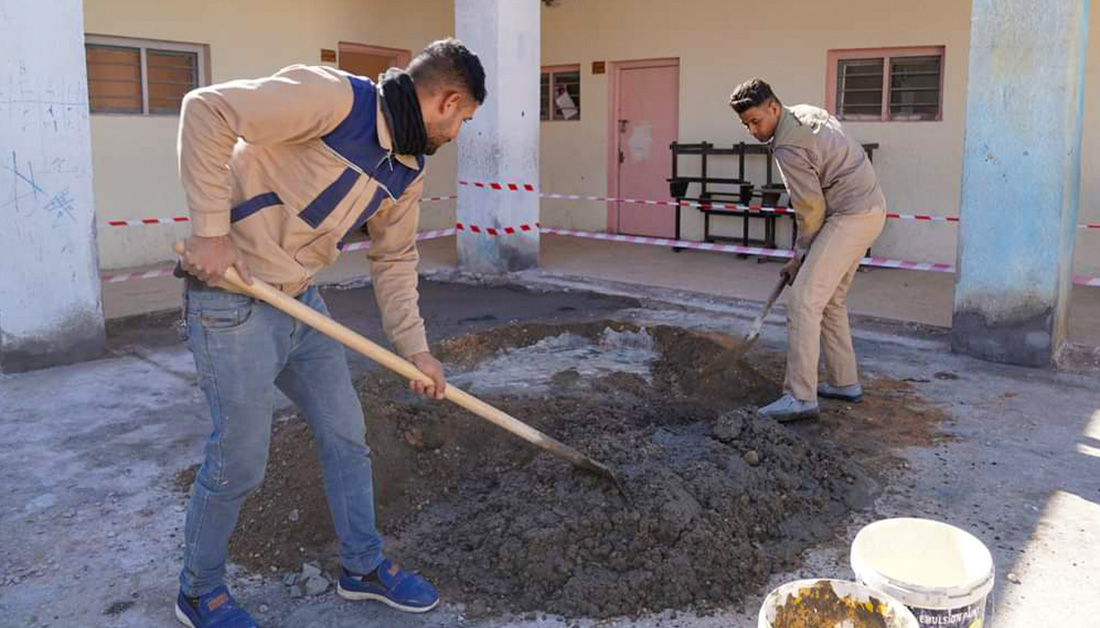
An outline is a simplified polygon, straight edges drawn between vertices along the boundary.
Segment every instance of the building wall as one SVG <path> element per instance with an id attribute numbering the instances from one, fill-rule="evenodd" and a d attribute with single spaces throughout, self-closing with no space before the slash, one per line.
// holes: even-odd
<path id="1" fill-rule="evenodd" d="M 1082 147 L 1081 193 L 1078 214 L 1078 223 L 1100 223 L 1100 7 L 1094 2 L 1090 11 L 1090 22 L 1089 43 L 1086 61 L 1085 93 Z M 1091 276 L 1100 276 L 1100 229 L 1078 229 L 1075 252 L 1075 272 Z"/>
<path id="2" fill-rule="evenodd" d="M 829 3 L 780 0 L 767 6 L 768 15 L 757 14 L 760 5 L 722 0 L 640 3 L 633 0 L 559 0 L 555 6 L 543 8 L 543 65 L 581 64 L 582 120 L 543 122 L 541 179 L 544 191 L 603 196 L 607 190 L 608 74 L 592 75 L 591 63 L 670 57 L 680 59 L 680 141 L 728 145 L 740 141 L 754 142 L 727 106 L 728 94 L 738 82 L 757 75 L 769 81 L 785 102 L 824 105 L 828 49 L 944 45 L 945 49 L 943 121 L 932 122 L 849 122 L 845 125 L 860 142 L 877 142 L 882 146 L 873 159 L 892 211 L 914 214 L 957 214 L 959 208 L 969 33 L 969 1 L 933 0 L 923 3 L 882 3 L 875 0 L 840 0 Z M 1094 42 L 1089 51 L 1080 221 L 1100 222 L 1100 55 L 1098 11 L 1090 17 Z M 951 224 L 891 220 L 874 249 L 874 254 L 923 261 L 955 263 L 957 229 Z M 594 230 L 607 229 L 605 204 L 544 200 L 543 224 Z M 1077 272 L 1100 275 L 1100 231 L 1078 230 Z M 684 237 L 702 238 L 702 217 L 696 210 L 684 209 Z M 739 223 L 729 218 L 715 220 L 716 232 L 739 233 Z M 761 157 L 749 164 L 749 180 L 764 181 Z M 694 160 L 681 160 L 687 175 Z M 1005 208 L 1006 216 L 1025 208 Z M 734 173 L 733 159 L 723 166 Z"/>
<path id="3" fill-rule="evenodd" d="M 828 49 L 945 45 L 944 120 L 935 122 L 849 122 L 845 124 L 860 141 L 881 144 L 874 161 L 893 212 L 957 215 L 959 206 L 969 31 L 969 1 L 933 0 L 929 3 L 885 6 L 874 0 L 840 0 L 830 3 L 779 0 L 766 16 L 753 13 L 758 6 L 736 0 L 693 0 L 678 3 L 631 0 L 558 0 L 555 6 L 542 8 L 542 65 L 581 64 L 582 120 L 542 122 L 540 182 L 543 191 L 591 195 L 607 194 L 608 74 L 592 75 L 591 63 L 668 57 L 680 59 L 680 141 L 725 144 L 752 140 L 725 104 L 733 85 L 754 75 L 768 79 L 786 102 L 824 104 Z M 309 13 L 287 0 L 219 2 L 151 3 L 134 0 L 86 1 L 87 33 L 209 44 L 213 81 L 260 76 L 294 62 L 319 63 L 319 48 L 335 48 L 340 40 L 416 50 L 429 41 L 453 33 L 453 0 L 420 0 L 400 6 L 380 0 L 317 0 Z M 186 212 L 176 175 L 175 147 L 176 117 L 92 115 L 95 197 L 99 220 L 171 215 Z M 1100 222 L 1100 31 L 1100 11 L 1093 11 L 1087 68 L 1080 222 Z M 957 227 L 944 223 L 890 221 L 874 250 L 876 254 L 915 260 L 954 263 Z M 185 225 L 150 228 L 100 228 L 100 266 L 107 269 L 167 259 L 172 241 L 188 233 Z M 543 200 L 541 215 L 544 224 L 591 230 L 607 229 L 605 203 Z M 426 197 L 455 193 L 456 151 L 452 144 L 430 160 Z M 1100 276 L 1100 230 L 1078 230 L 1076 272 Z M 440 228 L 454 224 L 453 201 L 424 204 L 423 229 Z M 702 218 L 696 210 L 684 209 L 684 237 L 701 238 Z M 732 219 L 717 219 L 715 232 L 739 233 L 739 223 Z M 763 161 L 750 159 L 749 179 L 763 181 Z M 692 159 L 681 161 L 684 173 L 692 173 Z M 1024 208 L 1005 208 L 1007 218 Z M 733 171 L 733 161 L 715 164 Z M 269 33 L 294 33 L 274 40 Z"/>
<path id="4" fill-rule="evenodd" d="M 431 41 L 453 34 L 454 13 L 452 0 L 420 0 L 403 4 L 378 0 L 315 0 L 307 5 L 286 0 L 193 0 L 186 2 L 151 2 L 140 0 L 90 0 L 85 3 L 85 31 L 91 34 L 208 44 L 212 82 L 264 76 L 293 63 L 320 64 L 320 49 L 336 49 L 340 41 L 410 49 L 414 53 Z M 186 209 L 177 176 L 176 147 L 178 116 L 151 116 L 92 114 L 91 119 L 101 268 L 107 269 L 161 261 L 171 257 L 171 242 L 190 233 L 186 225 L 116 228 L 102 226 L 106 220 L 184 214 Z M 455 148 L 449 145 L 429 160 L 425 196 L 453 195 L 455 191 Z M 454 224 L 453 202 L 424 204 L 423 229 L 440 228 Z"/>
<path id="5" fill-rule="evenodd" d="M 5 222 L 0 238 L 0 372 L 15 372 L 93 359 L 104 350 L 104 324 L 96 260 L 92 172 L 84 54 L 80 38 L 82 6 L 78 0 L 35 3 L 0 3 L 0 164 L 0 214 Z M 51 38 L 43 37 L 39 28 L 48 23 Z"/>

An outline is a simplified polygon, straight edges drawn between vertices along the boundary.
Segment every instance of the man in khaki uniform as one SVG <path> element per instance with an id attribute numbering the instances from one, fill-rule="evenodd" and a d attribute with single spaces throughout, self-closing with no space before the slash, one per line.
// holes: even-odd
<path id="1" fill-rule="evenodd" d="M 788 303 L 788 355 L 783 397 L 758 411 L 781 422 L 817 416 L 819 396 L 857 402 L 863 398 L 849 327 L 845 298 L 862 257 L 883 230 L 886 201 L 865 151 L 827 111 L 809 105 L 783 106 L 766 82 L 755 78 L 735 88 L 729 103 L 751 134 L 760 141 L 772 143 L 777 164 L 789 192 L 799 231 L 793 258 L 781 271 L 792 287 Z M 827 381 L 818 387 L 818 362 L 823 347 Z"/>
<path id="2" fill-rule="evenodd" d="M 324 314 L 329 311 L 312 281 L 318 271 L 336 260 L 343 239 L 369 223 L 372 244 L 367 257 L 384 330 L 396 350 L 432 379 L 433 384 L 411 383 L 416 393 L 442 400 L 446 384 L 440 363 L 431 355 L 418 308 L 416 239 L 425 157 L 455 138 L 486 97 L 484 70 L 477 56 L 455 39 L 434 42 L 413 59 L 407 70 L 391 69 L 376 82 L 327 67 L 290 66 L 267 78 L 231 82 L 192 91 L 184 98 L 179 133 L 180 173 L 194 228 L 180 263 L 189 274 L 185 296 L 187 339 L 210 410 L 213 427 L 202 466 L 196 477 L 186 519 L 184 560 L 175 614 L 189 628 L 255 628 L 255 620 L 232 598 L 224 582 L 228 541 L 244 499 L 261 484 L 267 459 L 276 388 L 300 406 L 316 441 L 323 470 L 325 491 L 338 538 L 341 567 L 336 593 L 349 600 L 378 600 L 402 611 L 425 612 L 439 604 L 439 593 L 422 576 L 404 570 L 383 555 L 383 542 L 376 528 L 370 453 L 365 441 L 364 415 L 341 344 L 264 303 L 224 289 L 221 278 L 231 264 L 249 282 L 258 277 Z"/>

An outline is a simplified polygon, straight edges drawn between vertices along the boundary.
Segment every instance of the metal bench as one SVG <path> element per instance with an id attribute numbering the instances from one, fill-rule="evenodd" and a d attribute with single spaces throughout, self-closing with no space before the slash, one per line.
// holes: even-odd
<path id="1" fill-rule="evenodd" d="M 797 223 L 793 214 L 787 214 L 707 207 L 708 203 L 751 205 L 754 198 L 759 198 L 761 207 L 786 207 L 790 202 L 783 202 L 786 190 L 782 183 L 775 183 L 773 167 L 774 158 L 771 145 L 738 143 L 728 148 L 718 148 L 709 142 L 693 143 L 672 142 L 670 146 L 672 157 L 672 176 L 668 179 L 671 196 L 679 202 L 693 202 L 703 205 L 697 208 L 704 216 L 704 242 L 735 241 L 745 246 L 758 245 L 768 248 L 778 248 L 776 237 L 778 220 L 785 216 L 792 220 L 791 248 L 797 237 Z M 711 234 L 711 216 L 730 216 L 742 218 L 742 232 L 739 238 Z M 720 177 L 710 176 L 708 161 L 709 156 L 735 156 L 739 159 L 737 177 Z M 745 172 L 746 155 L 763 155 L 766 159 L 766 182 L 759 189 L 746 179 Z M 678 158 L 684 155 L 698 155 L 701 159 L 700 176 L 680 176 Z M 760 239 L 750 237 L 750 218 L 764 221 L 764 237 Z M 681 239 L 681 212 L 684 206 L 676 206 L 675 239 Z M 862 145 L 871 160 L 879 145 L 875 143 Z M 699 183 L 700 190 L 697 196 L 687 196 L 687 190 L 692 183 Z"/>

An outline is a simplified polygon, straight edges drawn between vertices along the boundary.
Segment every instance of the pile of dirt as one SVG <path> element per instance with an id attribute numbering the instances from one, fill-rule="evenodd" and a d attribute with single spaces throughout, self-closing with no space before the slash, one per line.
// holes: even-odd
<path id="1" fill-rule="evenodd" d="M 701 608 L 729 605 L 756 591 L 774 572 L 794 567 L 799 553 L 812 544 L 829 539 L 847 511 L 870 498 L 863 474 L 850 463 L 786 430 L 740 409 L 717 417 L 702 407 L 657 405 L 643 400 L 627 405 L 621 397 L 616 403 L 553 406 L 561 415 L 558 431 L 567 442 L 581 443 L 585 452 L 617 469 L 628 496 L 622 497 L 605 481 L 571 470 L 559 461 L 541 455 L 522 467 L 503 467 L 488 455 L 489 470 L 466 470 L 452 496 L 434 500 L 399 529 L 395 549 L 402 559 L 433 576 L 450 596 L 471 603 L 473 612 L 546 610 L 567 616 L 605 617 L 690 606 Z"/>
<path id="2" fill-rule="evenodd" d="M 612 374 L 590 380 L 547 372 L 552 394 L 486 397 L 487 401 L 616 469 L 628 495 L 624 499 L 609 482 L 580 472 L 456 407 L 416 400 L 402 383 L 385 373 L 371 373 L 358 383 L 366 410 L 380 522 L 393 558 L 433 579 L 449 601 L 465 602 L 470 616 L 506 611 L 547 611 L 567 616 L 609 617 L 675 608 L 728 606 L 757 591 L 773 573 L 795 567 L 801 550 L 831 537 L 850 509 L 868 504 L 877 489 L 863 468 L 823 439 L 755 418 L 748 408 L 779 393 L 776 381 L 710 338 L 675 328 L 650 328 L 658 353 L 650 381 L 635 374 Z M 231 544 L 232 559 L 256 571 L 296 571 L 304 560 L 320 558 L 328 567 L 334 565 L 334 536 L 313 443 L 303 420 L 295 419 L 276 425 L 266 483 L 246 504 Z M 596 339 L 609 326 L 621 331 L 632 327 L 610 323 L 553 326 L 516 326 L 444 343 L 436 352 L 453 368 L 470 369 L 503 349 L 529 346 L 552 335 L 570 333 Z M 754 363 L 779 364 L 778 358 L 754 354 Z"/>

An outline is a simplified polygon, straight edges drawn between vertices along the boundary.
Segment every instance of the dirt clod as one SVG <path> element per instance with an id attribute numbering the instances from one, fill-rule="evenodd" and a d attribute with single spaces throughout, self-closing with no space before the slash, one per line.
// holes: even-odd
<path id="1" fill-rule="evenodd" d="M 728 444 L 734 442 L 739 438 L 744 428 L 744 419 L 740 414 L 732 413 L 722 417 L 716 421 L 712 430 L 713 437 L 722 442 Z"/>

